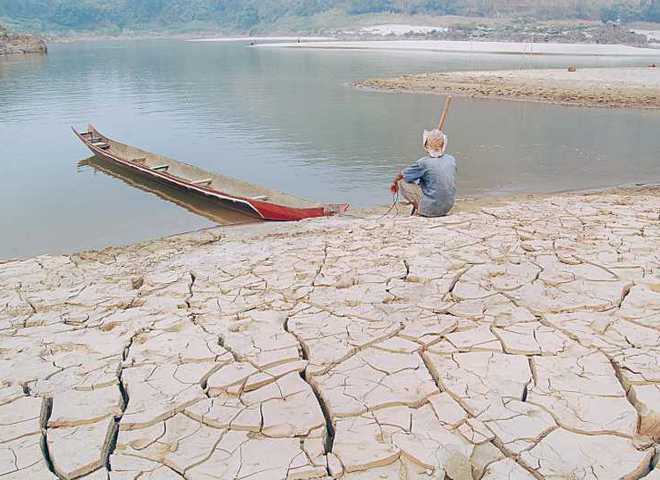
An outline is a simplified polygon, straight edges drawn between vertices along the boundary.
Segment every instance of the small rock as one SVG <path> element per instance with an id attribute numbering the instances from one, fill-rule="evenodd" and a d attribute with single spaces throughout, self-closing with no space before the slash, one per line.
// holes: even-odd
<path id="1" fill-rule="evenodd" d="M 140 276 L 136 277 L 132 277 L 131 282 L 132 289 L 136 290 L 141 288 L 143 286 L 144 282 L 144 278 Z"/>

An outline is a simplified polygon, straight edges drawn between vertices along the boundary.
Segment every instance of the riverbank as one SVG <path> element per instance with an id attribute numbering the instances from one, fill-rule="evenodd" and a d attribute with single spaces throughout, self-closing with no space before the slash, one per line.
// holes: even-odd
<path id="1" fill-rule="evenodd" d="M 660 276 L 660 187 L 642 187 L 581 194 L 560 194 L 464 209 L 440 220 L 400 216 L 349 217 L 209 230 L 126 246 L 69 255 L 43 256 L 0 264 L 0 472 L 19 478 L 108 478 L 161 478 L 342 479 L 449 478 L 456 480 L 514 478 L 641 478 L 653 468 L 660 454 Z"/>
<path id="2" fill-rule="evenodd" d="M 11 33 L 0 25 L 0 56 L 6 55 L 25 54 L 47 54 L 47 45 L 45 40 L 34 35 L 28 34 Z"/>
<path id="3" fill-rule="evenodd" d="M 456 41 L 434 40 L 362 40 L 358 41 L 296 42 L 270 43 L 255 45 L 259 48 L 299 48 L 323 50 L 357 50 L 370 51 L 374 50 L 416 52 L 435 52 L 469 54 L 483 53 L 488 54 L 527 55 L 531 56 L 542 55 L 562 56 L 609 57 L 625 57 L 660 58 L 660 49 L 613 44 L 553 43 L 541 43 L 498 41 Z"/>
<path id="4" fill-rule="evenodd" d="M 460 95 L 471 97 L 531 101 L 568 105 L 649 108 L 660 108 L 660 68 L 638 68 L 618 67 L 616 68 L 596 68 L 578 69 L 575 73 L 563 69 L 434 73 L 407 75 L 386 79 L 372 79 L 355 82 L 356 87 L 388 91 Z"/>
<path id="5" fill-rule="evenodd" d="M 540 21 L 532 19 L 476 19 L 447 17 L 443 23 L 436 20 L 430 25 L 410 24 L 387 24 L 367 26 L 352 32 L 347 30 L 346 35 L 359 38 L 394 37 L 422 40 L 485 41 L 496 41 L 548 43 L 618 44 L 636 46 L 647 46 L 653 39 L 655 31 L 633 31 L 629 27 L 590 21 Z"/>

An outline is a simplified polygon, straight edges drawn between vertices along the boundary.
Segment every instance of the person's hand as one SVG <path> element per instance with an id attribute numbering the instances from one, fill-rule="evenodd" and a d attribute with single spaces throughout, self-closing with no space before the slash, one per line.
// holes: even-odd
<path id="1" fill-rule="evenodd" d="M 398 182 L 404 178 L 402 174 L 398 174 L 394 179 L 390 187 L 390 191 L 394 194 L 396 194 L 397 193 L 399 189 Z"/>

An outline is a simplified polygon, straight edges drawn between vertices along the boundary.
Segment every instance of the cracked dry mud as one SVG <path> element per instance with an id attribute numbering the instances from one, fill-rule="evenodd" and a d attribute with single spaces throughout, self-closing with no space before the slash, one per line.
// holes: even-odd
<path id="1" fill-rule="evenodd" d="M 592 480 L 658 478 L 660 422 L 660 189 L 645 188 L 588 194 L 565 194 L 460 212 L 443 219 L 396 217 L 360 219 L 340 218 L 205 231 L 131 246 L 65 256 L 44 256 L 0 264 L 0 479 L 180 480 L 233 479 L 588 479 Z"/>

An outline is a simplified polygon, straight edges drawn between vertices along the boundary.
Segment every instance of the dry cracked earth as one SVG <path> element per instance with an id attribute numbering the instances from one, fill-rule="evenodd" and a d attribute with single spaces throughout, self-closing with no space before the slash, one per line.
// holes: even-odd
<path id="1" fill-rule="evenodd" d="M 584 195 L 560 195 L 459 213 L 443 219 L 399 217 L 326 220 L 200 232 L 131 246 L 65 256 L 45 256 L 0 264 L 0 479 L 172 480 L 241 479 L 522 479 L 659 479 L 660 430 L 660 190 L 649 188 Z"/>

